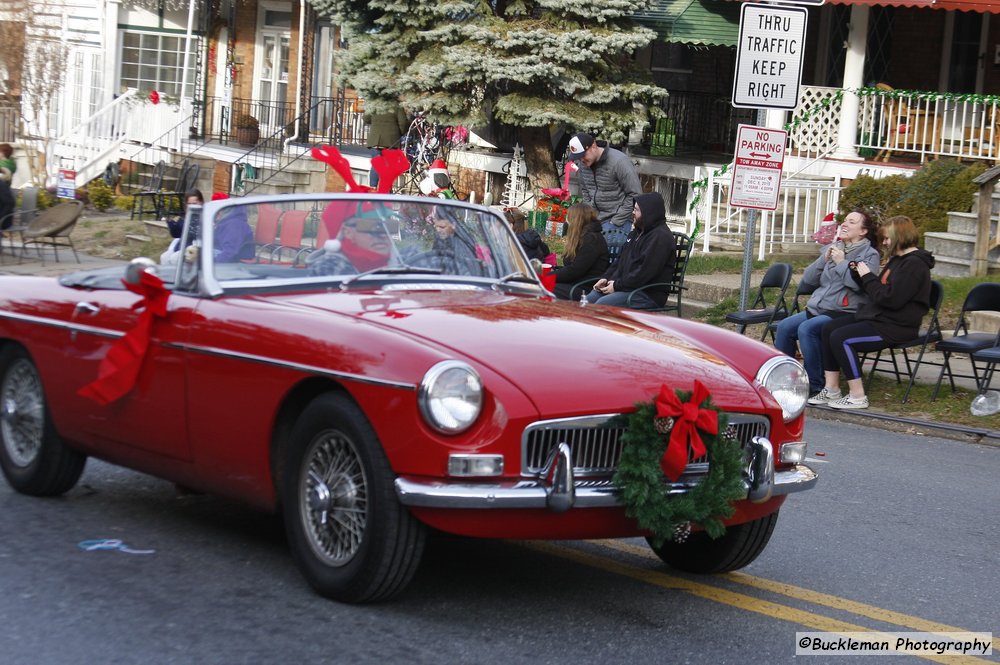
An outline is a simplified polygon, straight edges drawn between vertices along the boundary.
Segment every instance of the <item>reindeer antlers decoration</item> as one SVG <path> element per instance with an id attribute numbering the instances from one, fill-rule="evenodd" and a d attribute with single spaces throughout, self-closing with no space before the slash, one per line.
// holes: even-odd
<path id="1" fill-rule="evenodd" d="M 380 176 L 377 193 L 388 193 L 397 177 L 409 169 L 410 163 L 403 151 L 396 149 L 387 149 L 371 160 L 372 166 Z M 347 192 L 364 193 L 374 191 L 371 187 L 357 184 L 347 160 L 335 146 L 312 147 L 311 154 L 314 159 L 325 163 L 335 170 L 347 184 Z"/>

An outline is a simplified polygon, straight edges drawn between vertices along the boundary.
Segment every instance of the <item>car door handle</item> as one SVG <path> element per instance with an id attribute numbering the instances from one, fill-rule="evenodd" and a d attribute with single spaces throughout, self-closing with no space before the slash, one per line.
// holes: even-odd
<path id="1" fill-rule="evenodd" d="M 76 313 L 81 314 L 85 314 L 94 315 L 100 312 L 100 307 L 94 304 L 87 302 L 82 301 L 77 303 L 75 309 Z"/>

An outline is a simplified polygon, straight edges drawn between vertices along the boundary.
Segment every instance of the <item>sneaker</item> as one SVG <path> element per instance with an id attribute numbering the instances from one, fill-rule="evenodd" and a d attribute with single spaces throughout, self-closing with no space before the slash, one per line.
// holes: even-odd
<path id="1" fill-rule="evenodd" d="M 869 401 L 866 395 L 859 398 L 852 397 L 848 395 L 837 400 L 829 402 L 828 406 L 837 409 L 865 409 L 869 407 Z"/>
<path id="2" fill-rule="evenodd" d="M 808 399 L 807 403 L 811 405 L 825 405 L 841 398 L 843 394 L 839 391 L 833 392 L 824 387 L 819 393 Z"/>

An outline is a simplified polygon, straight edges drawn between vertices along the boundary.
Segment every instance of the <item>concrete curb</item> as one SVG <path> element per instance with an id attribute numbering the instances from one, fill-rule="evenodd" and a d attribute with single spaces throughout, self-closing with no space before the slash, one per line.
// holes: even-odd
<path id="1" fill-rule="evenodd" d="M 977 428 L 954 424 L 934 422 L 907 418 L 868 409 L 863 411 L 850 411 L 838 410 L 824 406 L 808 406 L 807 417 L 819 420 L 837 421 L 917 435 L 930 436 L 991 446 L 1000 448 L 1000 431 L 983 428 Z"/>

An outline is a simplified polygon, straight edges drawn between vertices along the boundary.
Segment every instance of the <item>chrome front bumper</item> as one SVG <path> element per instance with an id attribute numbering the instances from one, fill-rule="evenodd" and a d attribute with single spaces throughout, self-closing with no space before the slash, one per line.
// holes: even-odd
<path id="1" fill-rule="evenodd" d="M 612 507 L 621 505 L 610 481 L 574 480 L 570 447 L 561 443 L 552 452 L 543 470 L 537 478 L 503 482 L 433 481 L 417 481 L 405 478 L 397 478 L 394 485 L 401 504 L 413 507 L 462 509 L 531 509 L 546 508 L 555 512 L 562 512 L 572 507 L 583 508 Z M 775 471 L 774 447 L 766 437 L 755 437 L 747 447 L 748 459 L 744 474 L 748 500 L 759 504 L 773 497 L 809 489 L 817 482 L 817 475 L 809 466 L 798 464 L 789 469 Z M 669 494 L 682 494 L 695 486 L 703 476 L 703 472 L 687 472 L 669 486 Z"/>

